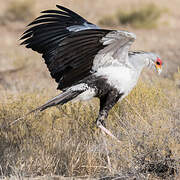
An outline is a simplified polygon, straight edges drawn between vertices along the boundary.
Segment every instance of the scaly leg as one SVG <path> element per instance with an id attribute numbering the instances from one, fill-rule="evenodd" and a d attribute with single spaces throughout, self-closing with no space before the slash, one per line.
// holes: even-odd
<path id="1" fill-rule="evenodd" d="M 112 108 L 123 94 L 121 93 L 120 95 L 118 91 L 113 89 L 114 90 L 112 90 L 105 95 L 101 96 L 100 99 L 100 108 L 98 117 L 96 121 L 96 125 L 105 133 L 112 137 L 112 138 L 118 140 L 116 141 L 120 142 L 107 128 L 106 130 L 105 119 L 107 118 L 109 110 Z"/>

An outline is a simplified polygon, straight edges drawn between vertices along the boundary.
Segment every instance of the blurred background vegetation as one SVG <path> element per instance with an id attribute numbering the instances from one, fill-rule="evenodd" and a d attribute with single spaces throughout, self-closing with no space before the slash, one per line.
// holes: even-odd
<path id="1" fill-rule="evenodd" d="M 100 178 L 109 179 L 180 179 L 179 171 L 180 167 L 180 72 L 180 45 L 179 0 L 170 1 L 166 0 L 150 0 L 146 1 L 140 0 L 78 0 L 74 1 L 60 0 L 47 1 L 37 0 L 8 0 L 0 2 L 0 36 L 0 125 L 0 178 L 13 179 L 37 178 L 42 179 L 63 179 L 64 177 L 94 179 Z M 94 122 L 98 112 L 98 99 L 86 102 L 69 103 L 61 107 L 55 107 L 38 114 L 32 114 L 11 126 L 7 126 L 16 119 L 23 116 L 29 111 L 45 102 L 52 97 L 59 93 L 56 89 L 56 84 L 50 75 L 40 55 L 36 53 L 19 46 L 19 38 L 26 29 L 26 25 L 40 14 L 42 10 L 55 8 L 56 4 L 64 5 L 78 13 L 90 21 L 104 28 L 127 30 L 136 34 L 137 39 L 132 48 L 138 50 L 151 51 L 160 54 L 164 64 L 163 74 L 159 77 L 153 72 L 145 69 L 137 86 L 127 98 L 113 108 L 107 122 L 107 127 L 117 136 L 121 143 L 119 143 L 106 136 L 107 150 L 103 142 L 104 138 L 99 130 L 95 128 Z"/>
<path id="2" fill-rule="evenodd" d="M 110 16 L 107 15 L 101 19 L 100 19 L 99 23 L 100 25 L 109 26 L 127 25 L 131 26 L 135 28 L 145 28 L 149 29 L 150 28 L 154 28 L 160 25 L 158 21 L 163 14 L 163 13 L 167 12 L 167 8 L 165 9 L 160 8 L 156 5 L 153 3 L 149 3 L 151 4 L 144 4 L 144 5 L 137 8 L 132 8 L 129 10 L 118 9 L 116 13 L 114 15 Z"/>

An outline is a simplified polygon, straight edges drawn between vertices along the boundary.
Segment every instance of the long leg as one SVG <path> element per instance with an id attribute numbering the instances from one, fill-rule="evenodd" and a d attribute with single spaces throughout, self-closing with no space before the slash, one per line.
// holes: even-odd
<path id="1" fill-rule="evenodd" d="M 105 128 L 105 119 L 107 118 L 109 111 L 117 102 L 123 94 L 124 93 L 120 93 L 116 90 L 114 89 L 110 91 L 106 94 L 100 97 L 100 108 L 98 117 L 96 121 L 97 126 L 104 132 L 117 140 L 117 139 L 110 131 Z"/>
<path id="2" fill-rule="evenodd" d="M 124 93 L 120 93 L 116 90 L 111 90 L 111 91 L 104 95 L 100 97 L 100 108 L 98 118 L 97 117 L 96 122 L 97 126 L 99 122 L 100 123 L 104 126 L 106 126 L 105 123 L 105 119 L 107 118 L 109 111 L 117 102 L 123 94 Z"/>
<path id="3" fill-rule="evenodd" d="M 115 90 L 113 90 L 100 97 L 100 108 L 98 117 L 96 121 L 97 126 L 101 129 L 103 136 L 103 140 L 105 147 L 106 154 L 108 163 L 108 167 L 110 172 L 112 171 L 112 168 L 109 153 L 105 136 L 105 133 L 112 137 L 114 139 L 120 142 L 107 128 L 106 130 L 105 119 L 107 118 L 109 110 L 113 107 L 122 95 L 123 94 L 119 94 L 119 92 Z"/>

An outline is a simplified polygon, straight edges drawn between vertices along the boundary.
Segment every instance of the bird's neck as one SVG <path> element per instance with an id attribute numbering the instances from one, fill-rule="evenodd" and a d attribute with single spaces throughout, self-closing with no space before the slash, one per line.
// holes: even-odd
<path id="1" fill-rule="evenodd" d="M 149 57 L 148 53 L 144 52 L 135 52 L 131 54 L 130 52 L 129 57 L 129 62 L 131 66 L 140 72 L 141 72 L 144 67 L 149 67 L 150 65 L 150 61 L 148 57 Z"/>

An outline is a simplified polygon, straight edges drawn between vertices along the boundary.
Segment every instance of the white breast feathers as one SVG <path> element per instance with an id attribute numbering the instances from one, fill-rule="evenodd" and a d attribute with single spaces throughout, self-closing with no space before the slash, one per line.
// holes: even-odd
<path id="1" fill-rule="evenodd" d="M 106 78 L 108 83 L 113 87 L 117 89 L 120 93 L 124 93 L 126 96 L 129 93 L 136 84 L 139 76 L 139 73 L 138 73 L 132 69 L 127 66 L 120 65 L 118 66 L 111 66 L 99 68 L 96 74 L 94 75 L 98 76 L 102 76 Z"/>

